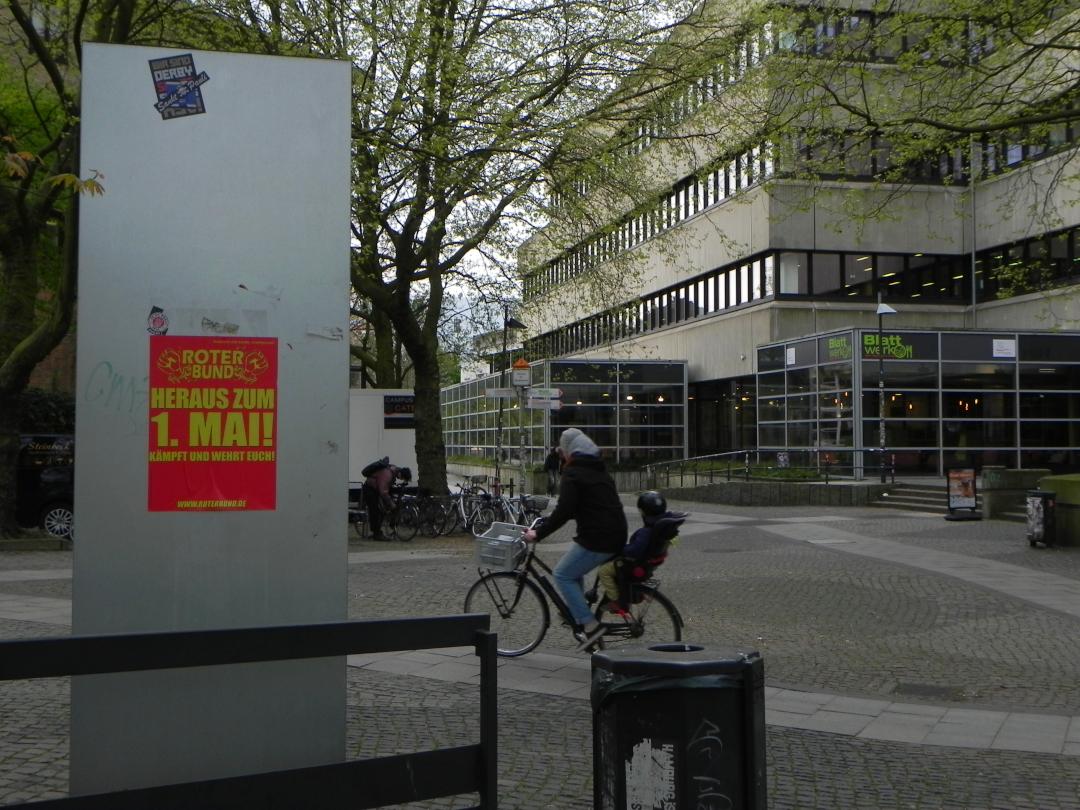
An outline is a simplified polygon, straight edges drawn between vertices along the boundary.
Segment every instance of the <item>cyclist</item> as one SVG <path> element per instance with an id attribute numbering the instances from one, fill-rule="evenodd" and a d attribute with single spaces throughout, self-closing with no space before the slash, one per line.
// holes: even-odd
<path id="1" fill-rule="evenodd" d="M 557 507 L 538 529 L 525 531 L 523 538 L 526 542 L 536 542 L 552 534 L 571 519 L 576 521 L 577 534 L 570 550 L 560 559 L 553 572 L 555 583 L 578 627 L 579 651 L 588 650 L 604 632 L 590 609 L 584 594 L 584 579 L 587 574 L 620 552 L 626 541 L 628 527 L 625 513 L 613 480 L 606 470 L 597 445 L 578 428 L 567 428 L 560 436 L 558 452 L 563 464 Z"/>

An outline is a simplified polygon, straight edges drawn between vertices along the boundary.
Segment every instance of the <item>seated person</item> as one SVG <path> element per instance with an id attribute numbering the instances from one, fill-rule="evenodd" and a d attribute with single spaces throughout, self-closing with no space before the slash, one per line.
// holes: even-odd
<path id="1" fill-rule="evenodd" d="M 629 573 L 631 579 L 639 580 L 645 578 L 652 569 L 663 562 L 669 545 L 686 517 L 685 513 L 668 512 L 665 498 L 659 492 L 647 491 L 638 496 L 637 506 L 644 525 L 635 531 L 622 550 L 620 555 L 599 568 L 598 575 L 601 591 L 609 602 L 607 609 L 613 611 L 625 610 L 625 601 L 629 594 L 623 592 L 619 585 L 620 573 Z M 643 568 L 640 576 L 635 576 L 635 567 Z"/>

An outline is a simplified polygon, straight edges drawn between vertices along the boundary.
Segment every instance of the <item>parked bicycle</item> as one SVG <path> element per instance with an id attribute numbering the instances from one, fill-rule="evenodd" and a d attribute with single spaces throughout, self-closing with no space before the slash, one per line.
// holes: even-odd
<path id="1" fill-rule="evenodd" d="M 552 579 L 552 568 L 535 554 L 538 543 L 528 544 L 520 538 L 526 530 L 539 524 L 539 518 L 529 526 L 495 522 L 484 537 L 477 537 L 477 550 L 479 579 L 471 586 L 465 598 L 464 609 L 466 613 L 488 613 L 491 618 L 491 629 L 497 633 L 497 651 L 500 656 L 511 657 L 523 655 L 533 650 L 541 643 L 551 623 L 550 603 L 571 633 L 576 624 Z M 678 610 L 668 597 L 659 591 L 660 582 L 654 575 L 640 581 L 631 581 L 624 602 L 626 608 L 613 612 L 594 584 L 589 604 L 596 604 L 595 615 L 605 631 L 597 642 L 597 648 L 616 647 L 623 644 L 648 644 L 681 640 L 684 623 Z"/>
<path id="2" fill-rule="evenodd" d="M 482 476 L 476 476 L 463 483 L 456 484 L 457 492 L 450 495 L 449 508 L 445 516 L 441 530 L 441 534 L 450 534 L 460 531 L 472 531 L 474 514 L 480 507 L 490 503 L 491 497 L 481 484 L 486 478 Z"/>
<path id="3" fill-rule="evenodd" d="M 523 525 L 529 525 L 543 514 L 551 499 L 544 496 L 529 495 L 523 493 L 517 496 L 502 495 L 494 496 L 486 503 L 481 505 L 472 516 L 472 531 L 474 535 L 479 536 L 487 532 L 492 524 L 496 522 Z"/>
<path id="4" fill-rule="evenodd" d="M 420 524 L 420 513 L 415 501 L 415 488 L 409 487 L 408 482 L 411 478 L 411 474 L 403 480 L 396 481 L 391 486 L 390 495 L 393 505 L 383 514 L 383 524 L 385 531 L 389 532 L 395 539 L 405 542 L 411 541 L 417 534 Z M 413 489 L 414 493 L 409 493 L 408 489 Z"/>

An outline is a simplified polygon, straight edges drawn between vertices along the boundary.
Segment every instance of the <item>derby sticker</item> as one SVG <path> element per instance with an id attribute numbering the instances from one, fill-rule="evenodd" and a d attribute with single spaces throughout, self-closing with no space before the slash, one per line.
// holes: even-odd
<path id="1" fill-rule="evenodd" d="M 153 511 L 273 510 L 276 506 L 277 339 L 154 335 L 150 337 L 148 510 Z"/>
<path id="2" fill-rule="evenodd" d="M 149 64 L 154 84 L 157 101 L 154 106 L 164 120 L 206 113 L 201 88 L 209 80 L 209 75 L 204 71 L 196 74 L 192 53 L 149 60 Z"/>

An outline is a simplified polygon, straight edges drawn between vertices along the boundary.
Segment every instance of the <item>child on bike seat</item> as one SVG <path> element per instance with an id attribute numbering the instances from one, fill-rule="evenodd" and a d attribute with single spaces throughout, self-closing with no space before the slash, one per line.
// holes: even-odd
<path id="1" fill-rule="evenodd" d="M 612 611 L 619 611 L 626 607 L 620 602 L 628 596 L 620 590 L 619 581 L 623 572 L 628 573 L 632 579 L 643 579 L 651 569 L 660 564 L 666 556 L 668 546 L 686 517 L 685 513 L 668 512 L 665 498 L 657 491 L 645 491 L 637 499 L 637 507 L 644 524 L 633 533 L 619 555 L 598 568 L 599 589 L 608 601 L 607 608 Z M 635 568 L 641 568 L 641 576 L 635 576 Z"/>

